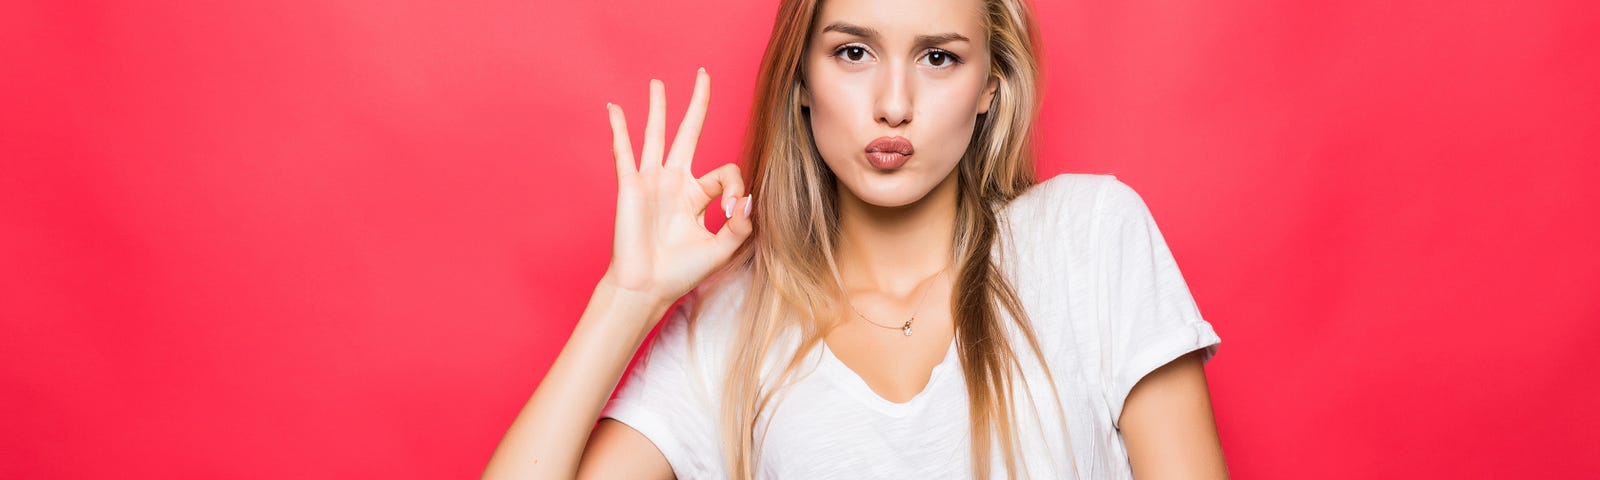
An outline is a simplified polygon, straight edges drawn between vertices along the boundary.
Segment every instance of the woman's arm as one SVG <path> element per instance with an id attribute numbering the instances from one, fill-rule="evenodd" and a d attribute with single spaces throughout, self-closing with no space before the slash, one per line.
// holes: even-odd
<path id="1" fill-rule="evenodd" d="M 709 76 L 702 68 L 697 74 L 694 94 L 669 152 L 665 150 L 665 86 L 658 80 L 650 81 L 650 101 L 643 145 L 637 166 L 621 106 L 606 104 L 613 136 L 613 159 L 617 167 L 618 195 L 612 261 L 573 332 L 547 374 L 511 426 L 483 472 L 483 478 L 570 479 L 578 476 L 581 466 L 585 477 L 644 478 L 672 478 L 670 466 L 658 449 L 641 447 L 651 443 L 641 434 L 616 422 L 595 422 L 637 349 L 673 303 L 726 263 L 752 232 L 750 197 L 745 195 L 743 181 L 736 164 L 726 164 L 697 179 L 690 173 L 691 161 L 709 103 Z M 718 233 L 708 232 L 703 221 L 704 210 L 716 198 L 728 219 Z"/>
<path id="2" fill-rule="evenodd" d="M 1120 427 L 1135 476 L 1139 480 L 1188 479 L 1227 479 L 1228 475 L 1213 415 L 1203 364 L 1198 350 L 1181 357 L 1153 371 L 1138 382 L 1128 395 L 1120 419 Z"/>
<path id="3" fill-rule="evenodd" d="M 525 406 L 511 425 L 483 474 L 483 478 L 575 478 L 581 458 L 607 456 L 607 467 L 628 470 L 630 478 L 672 478 L 672 471 L 664 456 L 653 448 L 618 448 L 650 443 L 636 432 L 596 428 L 595 420 L 650 329 L 642 328 L 663 315 L 670 304 L 613 286 L 608 276 L 602 279 L 571 336 Z M 590 441 L 592 428 L 596 438 Z"/>

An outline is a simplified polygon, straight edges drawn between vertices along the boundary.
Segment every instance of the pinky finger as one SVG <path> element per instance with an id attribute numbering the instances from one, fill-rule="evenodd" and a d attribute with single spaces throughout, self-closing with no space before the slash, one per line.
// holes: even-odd
<path id="1" fill-rule="evenodd" d="M 638 172 L 635 162 L 625 116 L 620 106 L 611 103 L 607 103 L 610 126 L 612 131 L 613 149 L 612 155 L 615 161 L 619 179 L 633 175 Z"/>

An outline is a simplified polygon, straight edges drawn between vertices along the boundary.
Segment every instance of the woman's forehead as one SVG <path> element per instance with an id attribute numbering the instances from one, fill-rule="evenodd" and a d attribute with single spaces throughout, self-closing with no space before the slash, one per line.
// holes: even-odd
<path id="1" fill-rule="evenodd" d="M 828 0 L 823 1 L 811 34 L 816 37 L 827 35 L 874 36 L 881 40 L 911 38 L 920 36 L 953 34 L 968 38 L 981 38 L 983 0 Z"/>

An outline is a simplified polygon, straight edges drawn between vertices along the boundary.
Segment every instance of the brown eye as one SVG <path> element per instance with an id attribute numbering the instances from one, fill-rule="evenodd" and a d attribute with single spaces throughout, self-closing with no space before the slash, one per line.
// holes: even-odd
<path id="1" fill-rule="evenodd" d="M 940 50 L 934 50 L 927 53 L 924 57 L 928 61 L 928 65 L 934 68 L 939 69 L 951 68 L 956 64 L 961 63 L 961 59 L 955 55 L 949 52 Z"/>
<path id="2" fill-rule="evenodd" d="M 841 49 L 841 52 L 846 59 L 854 62 L 863 60 L 865 55 L 865 49 L 859 47 L 849 46 Z"/>

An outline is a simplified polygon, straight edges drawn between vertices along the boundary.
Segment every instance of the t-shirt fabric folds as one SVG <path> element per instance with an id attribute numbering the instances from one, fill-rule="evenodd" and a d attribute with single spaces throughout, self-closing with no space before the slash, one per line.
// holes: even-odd
<path id="1" fill-rule="evenodd" d="M 1046 362 L 1040 366 L 1015 327 L 1006 329 L 1022 368 L 1013 411 L 1023 451 L 1018 472 L 1007 476 L 998 448 L 994 449 L 993 478 L 1133 478 L 1118 424 L 1126 398 L 1140 378 L 1180 356 L 1198 350 L 1206 364 L 1215 356 L 1221 339 L 1200 312 L 1149 209 L 1136 191 L 1110 174 L 1062 174 L 1036 185 L 998 211 L 1000 234 L 993 251 L 996 264 L 1019 295 Z M 937 479 L 972 477 L 966 382 L 954 342 L 922 391 L 904 404 L 883 399 L 821 343 L 803 353 L 803 366 L 772 407 L 758 415 L 757 477 L 764 478 L 828 479 L 841 478 Z M 627 424 L 655 443 L 680 479 L 726 478 L 720 435 L 720 393 L 727 355 L 736 339 L 739 305 L 749 279 L 735 277 L 714 297 L 697 288 L 674 307 L 600 415 Z M 797 338 L 784 337 L 774 349 L 773 359 L 786 359 L 797 353 Z M 690 345 L 688 311 L 700 303 L 702 311 Z M 1059 396 L 1048 385 L 1054 379 Z"/>

